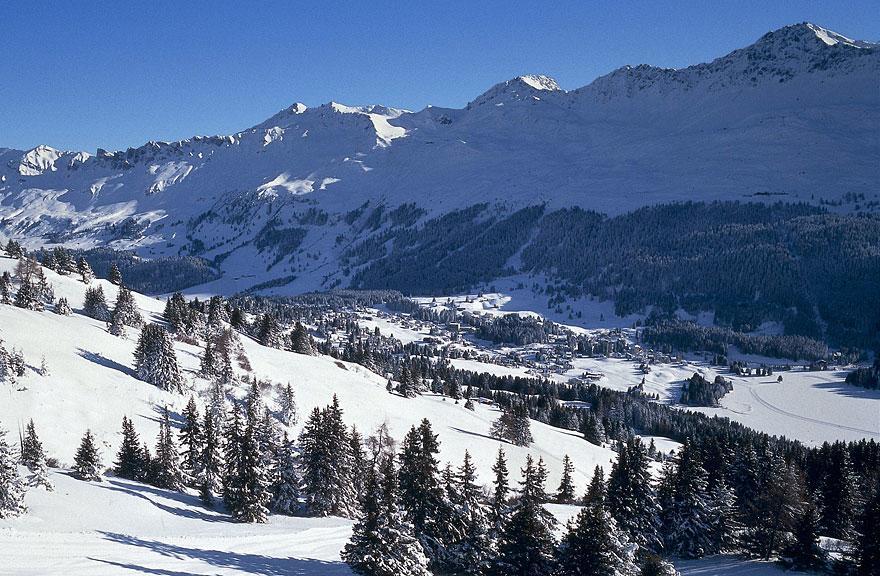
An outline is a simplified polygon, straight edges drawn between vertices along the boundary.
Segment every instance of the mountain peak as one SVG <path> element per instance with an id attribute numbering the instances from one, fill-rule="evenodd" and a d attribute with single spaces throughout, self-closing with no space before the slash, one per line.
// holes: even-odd
<path id="1" fill-rule="evenodd" d="M 792 40 L 796 40 L 808 42 L 820 42 L 826 46 L 847 46 L 860 49 L 871 49 L 878 45 L 869 42 L 851 39 L 838 33 L 809 22 L 802 22 L 777 29 L 766 34 L 755 43 L 759 45 L 769 43 L 786 42 Z"/>
<path id="2" fill-rule="evenodd" d="M 520 101 L 530 98 L 539 99 L 543 93 L 563 92 L 557 82 L 551 77 L 543 75 L 522 75 L 495 85 L 468 104 L 468 110 L 491 102 L 497 106 L 509 101 Z"/>

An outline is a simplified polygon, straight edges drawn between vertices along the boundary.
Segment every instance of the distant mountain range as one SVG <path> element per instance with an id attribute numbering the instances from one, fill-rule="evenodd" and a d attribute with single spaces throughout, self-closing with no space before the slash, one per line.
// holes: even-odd
<path id="1" fill-rule="evenodd" d="M 488 253 L 503 243 L 501 263 L 475 262 L 481 273 L 435 284 L 401 280 L 391 287 L 413 290 L 450 289 L 530 270 L 520 263 L 531 239 L 557 210 L 575 207 L 616 217 L 643 207 L 673 203 L 726 201 L 804 203 L 836 213 L 873 212 L 880 206 L 880 48 L 878 44 L 853 40 L 806 22 L 770 32 L 751 45 L 708 63 L 675 70 L 644 65 L 623 67 L 569 92 L 547 76 L 523 76 L 495 85 L 462 109 L 429 107 L 416 113 L 377 105 L 354 107 L 331 103 L 312 108 L 297 103 L 252 128 L 227 136 L 197 137 L 177 142 L 153 142 L 123 151 L 63 152 L 44 145 L 27 151 L 0 148 L 0 234 L 33 244 L 62 243 L 72 247 L 106 246 L 133 250 L 145 257 L 193 255 L 207 259 L 223 276 L 208 288 L 227 293 L 252 288 L 281 293 L 344 286 L 378 286 L 398 266 L 422 266 L 418 275 L 431 277 L 431 266 L 464 246 L 452 245 L 437 253 L 435 238 L 474 240 L 476 230 L 492 229 L 481 249 Z M 409 251 L 409 258 L 376 269 L 376 262 Z"/>

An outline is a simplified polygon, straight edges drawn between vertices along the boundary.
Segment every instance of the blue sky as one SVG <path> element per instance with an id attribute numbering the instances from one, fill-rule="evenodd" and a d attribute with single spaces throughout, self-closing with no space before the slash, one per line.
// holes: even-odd
<path id="1" fill-rule="evenodd" d="M 333 100 L 349 104 L 379 103 L 418 110 L 428 104 L 460 107 L 495 83 L 527 72 L 554 76 L 563 88 L 574 89 L 621 65 L 644 63 L 675 67 L 706 61 L 753 42 L 764 32 L 789 24 L 808 20 L 854 38 L 880 41 L 880 8 L 875 0 L 847 2 L 700 1 L 658 2 L 429 2 L 152 2 L 51 2 L 32 0 L 0 2 L 0 147 L 28 148 L 43 143 L 65 149 L 125 148 L 153 140 L 175 140 L 198 134 L 223 134 L 245 129 L 298 100 L 312 106 Z"/>

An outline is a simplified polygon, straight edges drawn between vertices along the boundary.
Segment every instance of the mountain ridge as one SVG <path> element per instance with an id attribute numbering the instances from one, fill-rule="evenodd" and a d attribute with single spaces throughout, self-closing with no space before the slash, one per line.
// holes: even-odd
<path id="1" fill-rule="evenodd" d="M 623 67 L 569 92 L 545 75 L 525 75 L 494 85 L 464 108 L 428 107 L 416 112 L 378 105 L 348 106 L 332 102 L 312 108 L 298 102 L 246 130 L 227 135 L 195 137 L 174 142 L 152 142 L 122 151 L 63 152 L 45 145 L 26 151 L 0 148 L 0 235 L 33 244 L 60 243 L 79 248 L 102 246 L 130 250 L 146 257 L 193 255 L 205 257 L 228 276 L 253 278 L 250 283 L 214 286 L 226 292 L 296 277 L 284 290 L 301 291 L 349 284 L 357 271 L 388 252 L 381 239 L 449 215 L 480 214 L 476 220 L 501 221 L 528 207 L 542 206 L 545 214 L 572 206 L 615 216 L 646 206 L 683 202 L 793 202 L 846 213 L 878 207 L 880 99 L 876 89 L 880 60 L 878 45 L 855 41 L 813 25 L 801 24 L 771 32 L 753 44 L 707 63 L 676 70 L 647 66 Z M 357 248 L 364 257 L 345 257 Z"/>

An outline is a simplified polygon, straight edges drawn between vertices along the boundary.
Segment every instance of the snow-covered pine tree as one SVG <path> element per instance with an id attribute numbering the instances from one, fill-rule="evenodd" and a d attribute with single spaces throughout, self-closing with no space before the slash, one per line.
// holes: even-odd
<path id="1" fill-rule="evenodd" d="M 281 329 L 276 318 L 273 314 L 267 312 L 258 318 L 258 324 L 256 328 L 256 335 L 258 342 L 264 346 L 275 348 L 280 348 L 282 341 Z"/>
<path id="2" fill-rule="evenodd" d="M 144 456 L 139 437 L 130 419 L 123 415 L 122 428 L 122 441 L 118 452 L 117 452 L 114 470 L 117 476 L 128 479 L 142 481 L 145 477 L 145 469 Z"/>
<path id="3" fill-rule="evenodd" d="M 191 395 L 183 413 L 184 422 L 179 434 L 182 460 L 181 466 L 187 485 L 194 486 L 199 485 L 199 479 L 202 475 L 200 458 L 204 440 L 199 413 L 194 397 Z"/>
<path id="4" fill-rule="evenodd" d="M 139 328 L 144 324 L 144 320 L 138 309 L 131 291 L 125 285 L 120 285 L 118 290 L 116 303 L 111 317 L 119 320 L 123 325 Z"/>
<path id="5" fill-rule="evenodd" d="M 113 262 L 110 267 L 108 274 L 108 279 L 112 284 L 117 285 L 121 285 L 123 281 L 122 275 L 117 263 Z"/>
<path id="6" fill-rule="evenodd" d="M 209 338 L 206 342 L 204 351 L 200 363 L 200 376 L 207 378 L 213 378 L 216 374 L 218 369 L 215 355 L 214 346 Z"/>
<path id="7" fill-rule="evenodd" d="M 200 497 L 204 504 L 210 507 L 213 503 L 213 495 L 218 489 L 221 476 L 220 445 L 219 431 L 215 426 L 215 419 L 210 411 L 206 410 L 203 422 L 203 435 L 204 441 L 199 456 L 199 469 L 201 473 L 199 480 Z"/>
<path id="8" fill-rule="evenodd" d="M 12 239 L 9 239 L 4 249 L 4 250 L 10 258 L 20 258 L 24 255 L 24 251 L 19 242 Z"/>
<path id="9" fill-rule="evenodd" d="M 605 503 L 606 487 L 603 468 L 601 466 L 597 465 L 594 470 L 593 475 L 587 489 L 583 499 L 583 504 L 587 506 L 595 502 L 601 501 L 604 505 Z"/>
<path id="10" fill-rule="evenodd" d="M 61 315 L 68 316 L 72 314 L 72 311 L 69 304 L 67 299 L 61 296 L 56 302 L 54 306 L 54 313 Z"/>
<path id="11" fill-rule="evenodd" d="M 585 439 L 589 442 L 596 445 L 601 445 L 605 440 L 605 433 L 601 423 L 592 410 L 590 410 L 582 422 L 581 431 Z"/>
<path id="12" fill-rule="evenodd" d="M 21 463 L 27 467 L 31 475 L 29 479 L 30 484 L 36 486 L 42 486 L 50 492 L 53 488 L 48 479 L 48 470 L 45 455 L 42 444 L 37 436 L 33 419 L 31 419 L 27 424 L 24 435 L 21 440 L 21 451 L 20 455 Z"/>
<path id="13" fill-rule="evenodd" d="M 87 430 L 76 453 L 74 461 L 74 466 L 72 470 L 73 476 L 81 480 L 88 481 L 102 481 L 102 467 L 100 455 L 93 436 L 90 430 Z"/>
<path id="14" fill-rule="evenodd" d="M 401 507 L 404 511 L 407 521 L 411 523 L 432 564 L 443 565 L 446 561 L 446 546 L 449 542 L 449 535 L 446 530 L 450 507 L 444 496 L 444 492 L 440 481 L 439 464 L 437 457 L 439 450 L 439 443 L 428 419 L 423 419 L 418 428 L 413 426 L 402 443 L 399 457 L 400 465 L 398 475 L 401 498 Z"/>
<path id="15" fill-rule="evenodd" d="M 272 511 L 280 514 L 295 515 L 301 511 L 300 492 L 300 480 L 297 467 L 297 453 L 295 445 L 285 431 L 283 440 L 278 448 L 274 465 L 274 482 L 271 489 L 272 494 L 271 507 Z"/>
<path id="16" fill-rule="evenodd" d="M 524 402 L 515 401 L 511 405 L 502 407 L 502 412 L 498 419 L 493 423 L 490 432 L 492 436 L 509 442 L 518 446 L 526 446 L 533 441 L 530 428 L 528 409 Z"/>
<path id="17" fill-rule="evenodd" d="M 498 454 L 492 468 L 494 476 L 492 491 L 491 510 L 491 519 L 496 530 L 500 528 L 503 517 L 507 507 L 507 500 L 509 492 L 509 473 L 503 446 L 499 446 Z"/>
<path id="18" fill-rule="evenodd" d="M 110 320 L 111 316 L 102 286 L 99 285 L 95 287 L 91 286 L 86 289 L 83 307 L 83 313 L 92 318 L 102 321 L 106 321 Z"/>
<path id="19" fill-rule="evenodd" d="M 178 451 L 172 434 L 168 409 L 165 406 L 157 441 L 155 458 L 153 462 L 155 471 L 152 483 L 158 487 L 173 490 L 181 490 L 184 485 L 184 475 L 181 469 Z"/>
<path id="20" fill-rule="evenodd" d="M 366 476 L 367 462 L 367 456 L 362 437 L 353 424 L 349 436 L 349 443 L 351 452 L 351 472 L 352 486 L 358 501 L 358 507 L 362 502 Z"/>
<path id="21" fill-rule="evenodd" d="M 138 378 L 165 390 L 175 392 L 182 392 L 183 384 L 172 341 L 164 328 L 156 324 L 147 324 L 142 330 L 134 353 L 135 361 L 135 368 Z"/>
<path id="22" fill-rule="evenodd" d="M 854 518 L 855 501 L 853 490 L 857 483 L 852 471 L 845 444 L 836 441 L 829 449 L 829 461 L 820 487 L 821 505 L 819 518 L 820 526 L 823 535 L 841 539 L 848 539 L 852 534 Z"/>
<path id="23" fill-rule="evenodd" d="M 707 474 L 700 461 L 696 450 L 690 443 L 685 443 L 675 458 L 674 478 L 667 480 L 672 489 L 670 509 L 664 511 L 664 517 L 669 520 L 664 529 L 666 550 L 670 553 L 683 558 L 699 558 L 712 550 L 711 507 L 707 490 Z M 613 489 L 609 481 L 608 502 L 612 499 Z"/>
<path id="24" fill-rule="evenodd" d="M 0 519 L 14 517 L 27 511 L 24 501 L 24 497 L 26 489 L 25 484 L 18 472 L 17 462 L 12 449 L 6 439 L 6 430 L 0 427 Z"/>
<path id="25" fill-rule="evenodd" d="M 636 576 L 641 573 L 633 560 L 637 546 L 629 543 L 624 532 L 619 529 L 600 499 L 592 503 L 581 510 L 575 519 L 569 522 L 566 532 L 559 547 L 557 576 Z"/>
<path id="26" fill-rule="evenodd" d="M 427 557 L 418 541 L 412 534 L 412 528 L 404 519 L 398 507 L 399 496 L 393 458 L 386 455 L 381 458 L 379 472 L 372 466 L 367 475 L 364 507 L 354 528 L 351 539 L 342 552 L 342 559 L 358 574 L 365 576 L 430 576 Z"/>
<path id="27" fill-rule="evenodd" d="M 618 459 L 612 466 L 608 481 L 606 501 L 607 509 L 617 523 L 619 528 L 636 544 L 649 550 L 658 550 L 660 545 L 658 530 L 660 522 L 659 517 L 659 510 L 649 465 L 650 461 L 645 446 L 638 437 L 618 444 Z"/>
<path id="28" fill-rule="evenodd" d="M 731 551 L 735 548 L 737 534 L 741 527 L 737 517 L 737 506 L 735 492 L 727 483 L 723 475 L 715 479 L 709 490 L 708 496 L 711 509 L 711 524 L 712 542 L 711 553 L 717 553 Z"/>
<path id="29" fill-rule="evenodd" d="M 77 270 L 80 275 L 81 279 L 83 283 L 87 284 L 91 283 L 94 278 L 95 277 L 91 267 L 82 255 L 77 262 Z"/>
<path id="30" fill-rule="evenodd" d="M 857 563 L 856 576 L 874 576 L 880 573 L 880 482 L 875 481 L 875 486 L 869 489 L 869 495 L 858 522 L 858 532 L 855 541 L 855 556 Z"/>
<path id="31" fill-rule="evenodd" d="M 12 288 L 11 278 L 8 272 L 4 271 L 0 277 L 0 304 L 8 305 L 12 304 L 12 300 L 11 296 Z"/>
<path id="32" fill-rule="evenodd" d="M 314 353 L 312 347 L 310 338 L 308 333 L 302 322 L 297 322 L 290 336 L 291 342 L 291 350 L 297 353 L 311 355 Z"/>
<path id="33" fill-rule="evenodd" d="M 498 556 L 493 562 L 490 572 L 491 576 L 518 576 L 524 574 L 532 576 L 543 576 L 551 574 L 554 566 L 555 541 L 553 535 L 554 518 L 542 507 L 540 499 L 545 489 L 539 485 L 539 476 L 532 457 L 528 454 L 526 464 L 522 471 L 523 477 L 520 496 L 511 513 L 506 519 L 498 536 Z"/>
<path id="34" fill-rule="evenodd" d="M 122 321 L 121 315 L 113 315 L 111 319 L 108 323 L 108 332 L 112 335 L 119 337 L 125 337 L 125 325 Z"/>
<path id="35" fill-rule="evenodd" d="M 226 393 L 223 384 L 218 380 L 213 383 L 211 389 L 206 412 L 210 414 L 213 421 L 213 427 L 217 434 L 222 430 L 227 411 L 227 406 Z"/>
<path id="36" fill-rule="evenodd" d="M 236 403 L 232 410 L 231 417 L 224 428 L 224 451 L 222 481 L 222 490 L 223 502 L 228 512 L 234 515 L 236 510 L 239 510 L 242 504 L 242 496 L 244 479 L 241 472 L 243 467 L 241 446 L 243 433 L 241 411 Z"/>
<path id="37" fill-rule="evenodd" d="M 285 386 L 279 389 L 277 402 L 279 409 L 279 421 L 286 426 L 295 426 L 297 423 L 297 406 L 295 394 L 292 385 L 288 382 Z"/>
<path id="38" fill-rule="evenodd" d="M 575 488 L 573 482 L 572 475 L 574 467 L 567 453 L 563 459 L 563 471 L 559 487 L 558 487 L 555 499 L 557 503 L 566 504 L 572 504 L 575 499 Z"/>
<path id="39" fill-rule="evenodd" d="M 351 475 L 351 446 L 336 395 L 334 395 L 332 404 L 323 410 L 313 410 L 300 436 L 300 445 L 304 501 L 310 513 L 318 516 L 335 515 L 353 518 L 357 510 L 357 496 L 354 491 Z"/>
<path id="40" fill-rule="evenodd" d="M 819 516 L 815 506 L 809 503 L 804 509 L 795 526 L 793 541 L 784 550 L 785 564 L 796 570 L 803 571 L 820 571 L 827 565 L 827 554 L 821 547 L 819 541 Z"/>
<path id="41" fill-rule="evenodd" d="M 14 306 L 25 309 L 37 311 L 44 310 L 43 305 L 38 293 L 37 287 L 28 280 L 22 281 L 16 294 L 13 302 Z"/>
<path id="42" fill-rule="evenodd" d="M 241 522 L 262 523 L 268 521 L 268 507 L 271 497 L 271 493 L 266 466 L 257 436 L 257 422 L 248 421 L 240 438 L 239 492 L 238 505 L 230 510 L 232 517 Z"/>
<path id="43" fill-rule="evenodd" d="M 492 552 L 492 541 L 490 535 L 489 510 L 483 499 L 483 494 L 476 478 L 476 468 L 468 451 L 465 451 L 463 463 L 454 476 L 447 497 L 452 505 L 450 519 L 447 524 L 452 534 L 446 553 L 446 564 L 454 573 L 476 576 L 482 574 L 488 568 Z"/>

